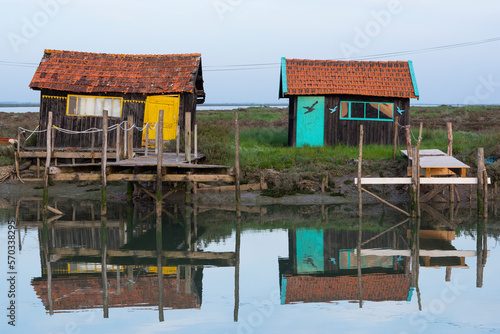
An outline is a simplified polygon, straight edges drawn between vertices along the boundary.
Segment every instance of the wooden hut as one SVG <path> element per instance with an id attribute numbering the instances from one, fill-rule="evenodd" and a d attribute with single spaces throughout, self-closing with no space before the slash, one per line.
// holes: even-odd
<path id="1" fill-rule="evenodd" d="M 195 122 L 196 105 L 204 102 L 205 96 L 203 86 L 201 54 L 137 55 L 109 54 L 52 50 L 46 50 L 30 84 L 30 88 L 41 91 L 40 110 L 40 129 L 46 129 L 49 111 L 53 113 L 53 124 L 59 128 L 71 131 L 75 133 L 55 131 L 55 147 L 90 147 L 92 140 L 96 146 L 101 144 L 101 132 L 94 133 L 80 133 L 91 128 L 102 128 L 103 110 L 108 110 L 110 126 L 122 122 L 132 115 L 134 124 L 138 127 L 157 121 L 159 110 L 164 109 L 164 140 L 175 138 L 178 124 L 183 128 L 185 114 L 190 113 L 193 126 Z M 143 145 L 142 136 L 139 131 L 134 131 L 134 148 Z M 38 135 L 38 146 L 45 146 L 46 141 L 44 133 Z M 108 145 L 114 145 L 116 136 L 109 136 Z M 150 131 L 150 138 L 154 138 L 154 132 Z"/>
<path id="2" fill-rule="evenodd" d="M 364 124 L 364 144 L 389 144 L 393 142 L 395 126 L 405 126 L 409 124 L 410 114 L 410 98 L 419 98 L 419 93 L 411 61 L 348 61 L 282 59 L 279 98 L 289 98 L 289 121 L 288 142 L 290 146 L 317 146 L 342 144 L 355 145 L 359 144 L 359 125 Z M 398 131 L 398 140 L 404 143 L 404 131 Z M 398 124 L 394 123 L 398 116 Z"/>

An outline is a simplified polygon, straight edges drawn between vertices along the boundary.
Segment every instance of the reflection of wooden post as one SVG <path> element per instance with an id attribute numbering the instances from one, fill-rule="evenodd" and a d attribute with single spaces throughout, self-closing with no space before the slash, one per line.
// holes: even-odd
<path id="1" fill-rule="evenodd" d="M 235 192 L 237 211 L 238 217 L 240 217 L 241 213 L 239 209 L 240 205 L 241 205 L 240 188 L 240 172 L 239 149 L 239 131 L 238 116 L 238 112 L 235 112 L 235 117 L 234 121 L 235 127 Z"/>
<path id="2" fill-rule="evenodd" d="M 101 216 L 101 239 L 102 261 L 102 270 L 101 268 L 102 276 L 103 302 L 103 318 L 109 318 L 108 297 L 108 291 L 107 268 L 107 227 L 106 216 Z"/>
<path id="3" fill-rule="evenodd" d="M 49 314 L 52 315 L 54 314 L 53 304 L 52 291 L 52 275 L 50 257 L 49 250 L 48 233 L 47 210 L 43 215 L 42 236 L 42 243 L 44 251 L 44 261 L 46 266 L 47 280 L 47 294 L 49 306 Z"/>
<path id="4" fill-rule="evenodd" d="M 358 193 L 359 215 L 361 218 L 362 214 L 362 186 L 361 182 L 362 170 L 362 159 L 363 139 L 364 134 L 363 131 L 363 125 L 360 125 L 360 133 L 359 146 L 358 167 Z"/>
<path id="5" fill-rule="evenodd" d="M 156 235 L 157 257 L 157 264 L 158 286 L 158 292 L 159 290 L 158 299 L 159 319 L 160 323 L 164 321 L 164 285 L 163 268 L 162 253 L 163 249 L 162 242 L 162 200 L 156 202 Z"/>
<path id="6" fill-rule="evenodd" d="M 398 143 L 398 134 L 399 120 L 399 116 L 397 116 L 395 117 L 394 126 L 394 138 L 393 155 L 393 160 L 397 159 L 396 158 L 397 149 Z"/>
<path id="7" fill-rule="evenodd" d="M 477 224 L 476 246 L 477 246 L 476 252 L 477 260 L 477 264 L 476 283 L 476 287 L 481 288 L 483 285 L 483 274 L 484 270 L 483 263 L 483 231 L 485 228 L 485 224 L 484 220 L 480 219 L 478 219 Z"/>
<path id="8" fill-rule="evenodd" d="M 235 288 L 234 292 L 235 292 L 234 315 L 234 322 L 238 322 L 239 308 L 239 285 L 240 263 L 240 255 L 241 233 L 241 219 L 237 217 L 236 230 L 235 253 Z"/>
<path id="9" fill-rule="evenodd" d="M 412 260 L 411 258 L 412 265 L 411 263 L 412 268 L 411 273 L 411 285 L 416 291 L 418 300 L 419 310 L 422 310 L 420 292 L 418 283 L 419 277 L 419 268 L 420 266 L 419 261 L 420 255 L 419 257 L 420 244 L 419 237 L 420 223 L 420 219 L 416 220 L 412 220 L 411 225 L 411 254 Z"/>
<path id="10" fill-rule="evenodd" d="M 360 215 L 359 219 L 358 232 L 357 254 L 357 262 L 358 284 L 358 288 L 359 308 L 362 308 L 363 303 L 363 299 L 362 278 L 362 271 L 361 267 L 362 263 L 361 249 L 362 237 L 362 218 Z"/>
<path id="11" fill-rule="evenodd" d="M 192 162 L 191 161 L 191 112 L 185 112 L 185 158 L 188 163 Z"/>
<path id="12" fill-rule="evenodd" d="M 446 267 L 445 281 L 448 282 L 452 281 L 451 280 L 452 267 Z"/>
<path id="13" fill-rule="evenodd" d="M 51 146 L 52 126 L 52 122 L 53 116 L 52 112 L 49 112 L 47 124 L 46 141 L 46 151 L 47 151 L 45 168 L 44 181 L 43 204 L 43 212 L 47 215 L 48 198 L 49 176 L 49 172 L 52 149 Z"/>
<path id="14" fill-rule="evenodd" d="M 108 111 L 103 109 L 103 131 L 102 146 L 101 169 L 101 179 L 102 183 L 101 196 L 101 215 L 107 215 L 107 196 L 106 192 L 107 182 L 107 177 L 106 173 L 107 165 L 107 151 L 108 129 Z"/>

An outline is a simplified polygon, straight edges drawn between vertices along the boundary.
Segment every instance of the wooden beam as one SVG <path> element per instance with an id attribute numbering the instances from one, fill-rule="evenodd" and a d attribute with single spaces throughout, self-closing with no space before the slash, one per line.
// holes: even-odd
<path id="1" fill-rule="evenodd" d="M 410 216 L 410 214 L 403 210 L 388 202 L 376 195 L 361 187 L 360 188 L 361 190 L 366 193 L 372 196 L 377 199 L 383 203 L 400 212 L 408 216 Z"/>
<path id="2" fill-rule="evenodd" d="M 451 184 L 458 185 L 477 184 L 477 178 L 471 177 L 462 178 L 460 177 L 440 177 L 442 178 L 434 177 L 429 178 L 421 178 L 420 184 L 443 184 L 447 185 Z M 361 178 L 361 183 L 365 185 L 380 185 L 384 184 L 388 185 L 393 184 L 411 184 L 411 178 L 407 177 L 393 177 L 375 178 L 377 177 L 370 178 Z M 357 185 L 359 179 L 355 178 L 353 182 Z M 491 184 L 491 178 L 488 178 L 488 184 Z"/>
<path id="3" fill-rule="evenodd" d="M 200 252 L 178 251 L 162 251 L 161 255 L 166 258 L 173 259 L 188 259 L 211 260 L 225 260 L 234 259 L 236 253 L 232 252 Z M 53 248 L 49 251 L 51 256 L 54 255 L 60 258 L 69 257 L 101 257 L 101 250 L 94 249 L 74 248 L 76 249 L 62 248 Z M 123 257 L 156 258 L 158 254 L 156 250 L 152 251 L 142 250 L 107 250 L 107 257 Z"/>
<path id="4" fill-rule="evenodd" d="M 437 257 L 476 257 L 478 252 L 474 251 L 450 250 L 424 250 L 420 249 L 419 254 L 420 256 Z M 405 249 L 406 250 L 390 249 L 362 249 L 361 256 L 367 256 L 371 255 L 380 256 L 400 256 L 411 257 L 411 250 Z M 357 256 L 357 251 L 355 250 L 353 255 Z M 488 251 L 488 258 L 490 255 L 490 251 Z"/>
<path id="5" fill-rule="evenodd" d="M 222 174 L 217 175 L 203 174 L 196 175 L 172 174 L 162 175 L 162 181 L 167 182 L 184 182 L 188 181 L 199 182 L 234 182 L 234 176 Z M 50 177 L 52 181 L 100 181 L 100 173 L 90 174 L 92 173 L 63 173 L 51 175 Z M 117 181 L 124 181 L 151 182 L 156 180 L 156 174 L 110 174 L 107 178 L 108 182 Z"/>
<path id="6" fill-rule="evenodd" d="M 421 196 L 420 201 L 423 203 L 427 202 L 445 189 L 447 185 L 439 185 L 427 193 L 425 195 Z"/>

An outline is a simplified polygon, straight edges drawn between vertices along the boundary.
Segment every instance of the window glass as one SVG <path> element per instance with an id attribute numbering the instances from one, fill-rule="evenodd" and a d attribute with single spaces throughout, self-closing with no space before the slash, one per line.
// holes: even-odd
<path id="1" fill-rule="evenodd" d="M 68 101 L 68 115 L 77 115 L 77 97 L 75 96 L 69 96 Z"/>
<path id="2" fill-rule="evenodd" d="M 89 98 L 86 98 L 86 107 L 85 112 L 84 114 L 88 116 L 90 115 L 94 115 L 95 113 L 95 98 L 91 97 L 87 97 Z"/>
<path id="3" fill-rule="evenodd" d="M 378 105 L 380 104 L 376 103 L 367 103 L 365 104 L 366 108 L 366 118 L 369 119 L 375 119 L 379 118 Z"/>
<path id="4" fill-rule="evenodd" d="M 351 102 L 351 113 L 350 118 L 365 118 L 365 103 Z"/>
<path id="5" fill-rule="evenodd" d="M 386 103 L 384 104 L 380 103 L 379 105 L 380 113 L 379 118 L 382 119 L 392 119 L 394 118 L 393 113 L 394 115 L 394 106 L 395 105 Z"/>
<path id="6" fill-rule="evenodd" d="M 112 110 L 113 110 L 110 116 L 115 117 L 120 117 L 121 115 L 121 100 L 119 99 L 113 99 L 113 106 Z"/>
<path id="7" fill-rule="evenodd" d="M 103 113 L 103 110 L 108 110 L 108 117 L 121 117 L 122 99 L 123 98 L 115 97 L 79 96 L 73 95 L 69 95 L 67 101 L 67 114 L 71 116 L 95 116 L 102 117 Z"/>

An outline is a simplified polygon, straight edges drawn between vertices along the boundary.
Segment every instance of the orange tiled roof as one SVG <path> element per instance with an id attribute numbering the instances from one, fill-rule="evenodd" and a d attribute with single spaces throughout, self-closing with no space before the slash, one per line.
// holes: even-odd
<path id="1" fill-rule="evenodd" d="M 201 69 L 201 54 L 141 55 L 111 54 L 50 50 L 46 50 L 29 86 L 33 89 L 48 89 L 62 91 L 68 91 L 76 93 L 101 93 L 105 92 L 154 94 L 194 92 L 198 70 Z"/>
<path id="2" fill-rule="evenodd" d="M 52 278 L 53 309 L 57 311 L 96 308 L 102 307 L 103 303 L 102 280 L 102 276 L 83 276 L 81 277 L 56 277 Z M 109 307 L 151 306 L 158 306 L 158 280 L 157 276 L 150 276 L 138 277 L 137 281 L 133 284 L 132 289 L 129 288 L 127 278 L 122 276 L 120 280 L 121 289 L 118 294 L 117 279 L 108 277 L 108 301 Z M 184 289 L 186 284 L 185 280 L 181 279 L 177 288 L 177 278 L 170 278 L 164 277 L 164 307 L 176 309 L 201 308 L 201 297 L 196 293 L 187 294 Z M 31 283 L 37 295 L 48 309 L 49 302 L 48 297 L 48 287 L 46 278 L 41 280 L 32 280 Z M 192 281 L 187 284 L 192 284 Z"/>
<path id="3" fill-rule="evenodd" d="M 325 277 L 317 276 L 301 275 L 299 276 L 286 276 L 286 288 L 285 303 L 304 302 L 322 302 L 346 300 L 358 300 L 359 295 L 358 276 L 347 276 Z M 406 301 L 408 297 L 410 288 L 410 277 L 403 274 L 362 274 L 363 299 L 371 301 Z"/>
<path id="4" fill-rule="evenodd" d="M 332 94 L 374 96 L 410 98 L 418 98 L 418 90 L 413 73 L 412 61 L 348 61 L 314 60 L 283 59 L 281 72 L 282 78 L 280 97 L 284 97 L 292 95 L 332 95 Z"/>

